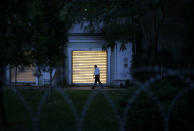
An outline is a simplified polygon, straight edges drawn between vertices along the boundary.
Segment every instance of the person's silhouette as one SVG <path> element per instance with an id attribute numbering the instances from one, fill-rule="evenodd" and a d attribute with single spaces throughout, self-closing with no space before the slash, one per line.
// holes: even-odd
<path id="1" fill-rule="evenodd" d="M 98 65 L 94 65 L 95 70 L 94 71 L 94 80 L 95 78 L 94 84 L 92 88 L 93 90 L 96 86 L 97 82 L 101 85 L 101 88 L 104 88 L 100 80 L 100 69 L 96 66 Z"/>

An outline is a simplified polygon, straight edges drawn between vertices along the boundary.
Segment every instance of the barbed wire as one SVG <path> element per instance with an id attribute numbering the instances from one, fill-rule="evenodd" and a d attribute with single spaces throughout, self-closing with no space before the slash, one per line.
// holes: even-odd
<path id="1" fill-rule="evenodd" d="M 137 99 L 141 92 L 143 92 L 147 94 L 147 96 L 151 98 L 158 109 L 163 120 L 164 131 L 168 131 L 169 129 L 169 121 L 173 108 L 176 103 L 184 94 L 188 93 L 189 90 L 194 88 L 194 82 L 185 78 L 184 75 L 187 74 L 187 70 L 177 70 L 165 69 L 166 74 L 164 72 L 163 77 L 172 76 L 176 76 L 180 78 L 183 81 L 187 82 L 190 85 L 187 87 L 185 87 L 177 93 L 171 101 L 167 109 L 168 110 L 165 110 L 161 103 L 159 99 L 149 88 L 150 85 L 156 81 L 160 80 L 162 76 L 158 75 L 151 77 L 151 78 L 145 82 L 141 82 L 135 79 L 132 79 L 133 82 L 138 85 L 137 89 L 135 91 L 130 97 L 127 102 L 127 104 L 124 110 L 123 114 L 120 115 L 117 108 L 115 104 L 108 94 L 102 89 L 93 90 L 91 93 L 83 106 L 81 113 L 79 114 L 74 105 L 73 102 L 68 95 L 67 90 L 68 89 L 63 89 L 59 87 L 53 88 L 58 93 L 63 96 L 63 98 L 66 102 L 71 110 L 72 113 L 75 119 L 76 123 L 75 127 L 76 127 L 77 131 L 82 131 L 84 120 L 86 116 L 91 104 L 94 99 L 98 94 L 102 94 L 111 107 L 113 111 L 114 115 L 117 120 L 119 126 L 119 130 L 121 131 L 125 131 L 127 118 L 132 105 Z M 10 88 L 14 91 L 13 92 L 17 95 L 27 111 L 32 122 L 32 124 L 34 131 L 39 131 L 40 125 L 40 118 L 43 107 L 46 101 L 49 94 L 49 89 L 44 89 L 44 94 L 42 95 L 37 108 L 37 112 L 34 113 L 28 103 L 18 89 L 11 86 Z M 143 68 L 138 68 L 133 70 L 133 72 L 152 71 L 156 71 L 154 72 L 160 71 L 160 67 L 141 67 Z M 193 74 L 194 70 L 191 70 L 191 74 Z"/>

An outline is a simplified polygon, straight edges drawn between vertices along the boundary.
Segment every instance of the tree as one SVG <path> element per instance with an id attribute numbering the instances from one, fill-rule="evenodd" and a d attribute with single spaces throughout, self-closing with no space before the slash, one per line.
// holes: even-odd
<path id="1" fill-rule="evenodd" d="M 34 6 L 35 10 L 37 11 L 34 16 L 34 20 L 32 24 L 34 32 L 33 43 L 33 51 L 34 61 L 35 65 L 38 66 L 49 67 L 50 79 L 50 88 L 52 91 L 52 72 L 54 68 L 55 67 L 60 64 L 60 65 L 64 65 L 59 62 L 63 59 L 64 62 L 64 56 L 63 58 L 64 52 L 64 46 L 67 41 L 67 36 L 66 34 L 69 28 L 71 27 L 69 23 L 67 18 L 62 20 L 61 19 L 59 15 L 60 9 L 64 6 L 65 2 L 61 0 L 57 0 L 55 1 L 51 0 L 47 1 L 41 0 L 37 3 L 37 1 Z M 67 17 L 69 16 L 64 16 Z"/>
<path id="2" fill-rule="evenodd" d="M 159 40 L 160 30 L 164 22 L 166 16 L 165 11 L 166 1 L 162 0 L 146 0 L 142 1 L 138 0 L 132 0 L 128 1 L 124 0 L 110 0 L 100 1 L 94 0 L 92 1 L 74 1 L 68 4 L 62 12 L 64 12 L 60 14 L 66 14 L 67 12 L 74 16 L 74 20 L 78 22 L 88 22 L 86 29 L 88 29 L 92 32 L 95 32 L 95 30 L 100 28 L 104 37 L 107 42 L 106 47 L 114 48 L 116 42 L 122 42 L 122 49 L 126 48 L 124 45 L 129 42 L 136 43 L 135 40 L 139 38 L 140 32 L 143 37 L 147 47 L 149 51 L 148 55 L 152 60 L 158 51 L 158 46 Z"/>
<path id="3" fill-rule="evenodd" d="M 182 53 L 184 57 L 183 60 L 183 61 L 187 63 L 188 76 L 188 80 L 191 80 L 191 73 L 192 63 L 194 63 L 194 55 L 193 48 L 194 50 L 193 41 L 194 41 L 193 36 L 194 35 L 193 30 L 194 29 L 193 24 L 193 20 L 191 16 L 193 15 L 192 12 L 192 4 L 188 4 L 184 5 L 184 16 L 183 20 L 184 19 L 187 30 L 186 35 L 187 36 L 184 42 L 185 42 L 183 49 L 183 53 Z"/>
<path id="4" fill-rule="evenodd" d="M 5 68 L 8 64 L 10 67 L 21 66 L 28 66 L 32 64 L 38 65 L 48 65 L 51 67 L 56 65 L 56 61 L 60 59 L 60 54 L 67 39 L 66 38 L 65 32 L 67 32 L 69 26 L 67 21 L 61 21 L 59 18 L 59 11 L 64 5 L 66 1 L 58 0 L 54 1 L 48 0 L 50 1 L 40 0 L 36 1 L 32 0 L 6 0 L 1 3 L 0 8 L 0 31 L 1 29 L 0 36 L 0 50 L 1 48 L 0 57 L 0 121 L 5 128 L 7 124 L 5 112 L 4 101 L 3 87 L 5 79 Z"/>
<path id="5" fill-rule="evenodd" d="M 24 0 L 20 1 L 16 0 L 11 0 L 9 1 L 3 1 L 0 6 L 0 19 L 1 17 L 0 24 L 0 31 L 1 29 L 0 36 L 0 50 L 1 48 L 0 57 L 0 117 L 1 115 L 0 120 L 2 122 L 2 126 L 5 127 L 7 126 L 6 116 L 4 104 L 4 95 L 3 88 L 5 80 L 5 70 L 7 65 L 13 66 L 22 65 L 28 65 L 29 63 L 29 54 L 25 53 L 29 50 L 30 46 L 30 44 L 31 32 L 29 31 L 31 18 L 29 16 L 28 3 L 31 1 Z"/>
<path id="6" fill-rule="evenodd" d="M 177 64 L 181 61 L 185 61 L 185 56 L 189 59 L 187 60 L 188 66 L 188 77 L 190 73 L 192 53 L 192 43 L 192 21 L 192 11 L 188 7 L 188 5 L 192 5 L 191 1 L 159 0 L 129 0 L 131 1 L 123 0 L 100 0 L 86 1 L 72 1 L 65 5 L 61 13 L 61 18 L 66 18 L 62 15 L 69 14 L 73 17 L 73 22 L 89 23 L 84 28 L 94 34 L 96 30 L 101 30 L 103 36 L 107 43 L 104 46 L 105 49 L 110 47 L 114 50 L 115 43 L 119 42 L 122 43 L 121 49 L 125 49 L 125 44 L 131 42 L 133 43 L 134 50 L 133 55 L 133 67 L 142 66 L 142 62 L 145 66 L 150 66 L 157 65 L 161 67 L 161 79 L 163 76 L 163 67 L 177 68 L 177 65 L 183 66 L 184 62 L 181 64 Z M 189 37 L 187 42 L 180 40 L 180 37 L 185 39 L 186 33 Z M 180 16 L 184 11 L 179 7 L 183 7 L 188 11 L 184 13 L 184 15 Z M 172 30 L 171 33 L 174 35 L 170 35 L 170 29 Z M 182 18 L 182 23 L 178 20 Z M 189 28 L 184 25 L 186 24 Z"/>

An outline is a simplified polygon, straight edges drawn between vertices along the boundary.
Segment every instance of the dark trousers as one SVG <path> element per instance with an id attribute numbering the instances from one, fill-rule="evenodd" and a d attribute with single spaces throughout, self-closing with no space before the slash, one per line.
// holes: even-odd
<path id="1" fill-rule="evenodd" d="M 100 80 L 100 75 L 95 75 L 95 77 L 94 86 L 92 87 L 96 87 L 97 81 L 102 87 L 102 84 Z"/>

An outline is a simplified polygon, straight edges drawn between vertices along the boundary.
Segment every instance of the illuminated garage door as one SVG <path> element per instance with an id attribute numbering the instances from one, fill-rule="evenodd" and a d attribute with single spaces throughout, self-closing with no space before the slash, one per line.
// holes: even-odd
<path id="1" fill-rule="evenodd" d="M 103 51 L 72 51 L 72 83 L 94 83 L 93 75 L 94 71 L 94 65 L 96 65 L 99 67 L 100 71 L 100 78 L 102 83 L 105 84 L 107 80 L 107 52 Z"/>

